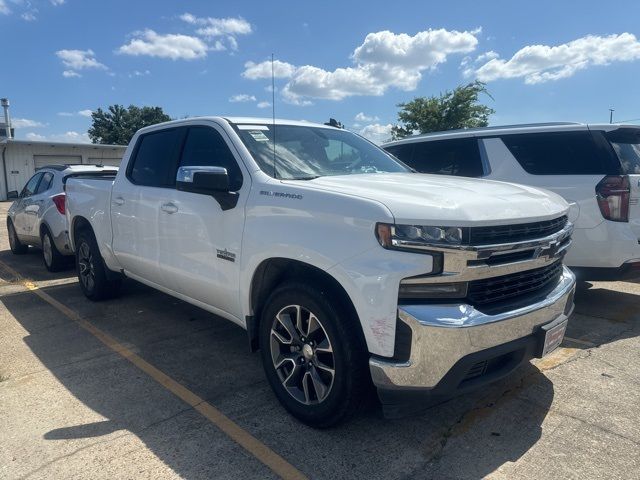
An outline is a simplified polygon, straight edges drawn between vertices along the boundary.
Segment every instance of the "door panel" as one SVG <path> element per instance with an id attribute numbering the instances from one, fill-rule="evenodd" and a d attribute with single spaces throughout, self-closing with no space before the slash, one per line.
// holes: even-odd
<path id="1" fill-rule="evenodd" d="M 14 219 L 14 226 L 18 235 L 30 241 L 33 241 L 33 229 L 36 222 L 36 216 L 39 209 L 37 204 L 34 201 L 34 196 L 43 175 L 42 173 L 36 173 L 26 184 L 21 194 Z"/>
<path id="2" fill-rule="evenodd" d="M 235 208 L 223 211 L 213 196 L 175 190 L 171 190 L 166 202 L 171 208 L 161 212 L 158 223 L 160 243 L 160 266 L 164 282 L 175 291 L 240 318 L 239 285 L 239 260 L 244 222 L 244 211 L 241 203 L 250 182 L 244 182 L 239 164 L 230 150 L 224 133 L 211 127 L 191 127 L 186 139 L 180 166 L 218 166 L 226 168 L 230 176 L 231 189 L 240 192 L 240 201 Z"/>
<path id="3" fill-rule="evenodd" d="M 159 130 L 139 137 L 131 161 L 131 167 L 126 175 L 118 175 L 112 189 L 111 208 L 114 253 L 124 270 L 156 284 L 169 288 L 162 280 L 159 264 L 161 241 L 158 229 L 165 213 L 160 209 L 171 197 L 173 190 L 171 183 L 171 175 L 174 171 L 185 130 L 181 128 Z"/>

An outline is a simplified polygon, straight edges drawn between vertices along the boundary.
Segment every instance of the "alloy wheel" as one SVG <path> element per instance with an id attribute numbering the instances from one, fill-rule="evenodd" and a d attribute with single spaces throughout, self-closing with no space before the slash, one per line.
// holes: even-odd
<path id="1" fill-rule="evenodd" d="M 78 258 L 79 274 L 81 282 L 87 291 L 92 291 L 95 285 L 95 281 L 94 260 L 93 255 L 89 246 L 87 243 L 82 243 L 78 252 L 79 257 Z"/>
<path id="2" fill-rule="evenodd" d="M 49 235 L 45 233 L 43 237 L 43 243 L 42 247 L 44 260 L 47 266 L 51 267 L 53 259 L 53 254 L 51 240 Z"/>
<path id="3" fill-rule="evenodd" d="M 305 307 L 298 305 L 290 305 L 281 309 L 273 320 L 270 335 L 270 346 L 273 365 L 280 381 L 287 392 L 300 403 L 307 405 L 318 404 L 324 401 L 330 393 L 333 385 L 335 374 L 335 363 L 332 345 L 325 329 L 318 317 Z"/>

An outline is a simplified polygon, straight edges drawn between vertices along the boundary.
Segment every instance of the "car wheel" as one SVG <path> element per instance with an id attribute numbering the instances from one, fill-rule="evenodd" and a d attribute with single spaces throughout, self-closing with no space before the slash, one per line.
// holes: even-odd
<path id="1" fill-rule="evenodd" d="M 110 280 L 107 275 L 107 269 L 102 258 L 96 241 L 92 232 L 86 230 L 79 233 L 76 245 L 76 267 L 80 285 L 82 290 L 86 297 L 93 301 L 97 301 L 114 297 L 118 294 L 121 284 L 121 280 Z"/>
<path id="2" fill-rule="evenodd" d="M 65 264 L 65 258 L 58 250 L 54 242 L 48 229 L 44 229 L 41 238 L 42 251 L 44 264 L 48 271 L 52 272 L 56 272 L 62 269 Z"/>
<path id="3" fill-rule="evenodd" d="M 329 298 L 338 298 L 327 290 L 299 282 L 291 282 L 283 285 L 274 291 L 267 301 L 261 317 L 260 332 L 260 346 L 264 369 L 268 380 L 281 404 L 295 417 L 307 425 L 318 428 L 326 428 L 345 421 L 353 415 L 361 404 L 369 381 L 366 349 L 358 320 L 350 316 L 347 309 Z"/>
<path id="4" fill-rule="evenodd" d="M 8 233 L 10 248 L 13 254 L 25 254 L 28 250 L 28 246 L 21 243 L 18 237 L 17 233 L 13 224 L 10 220 L 7 223 Z"/>

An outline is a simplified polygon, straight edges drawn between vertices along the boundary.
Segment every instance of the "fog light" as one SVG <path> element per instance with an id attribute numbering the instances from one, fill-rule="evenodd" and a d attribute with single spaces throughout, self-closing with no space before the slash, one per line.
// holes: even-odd
<path id="1" fill-rule="evenodd" d="M 452 283 L 420 283 L 415 279 L 406 279 L 401 282 L 399 290 L 399 299 L 413 299 L 464 298 L 467 294 L 467 283 L 462 282 Z"/>

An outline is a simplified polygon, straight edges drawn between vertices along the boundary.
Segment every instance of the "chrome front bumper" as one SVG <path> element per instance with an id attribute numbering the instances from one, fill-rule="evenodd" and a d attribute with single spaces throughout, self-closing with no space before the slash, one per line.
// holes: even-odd
<path id="1" fill-rule="evenodd" d="M 545 298 L 525 307 L 493 315 L 485 314 L 466 304 L 416 305 L 399 306 L 398 312 L 400 320 L 406 323 L 411 330 L 411 348 L 408 361 L 402 362 L 376 357 L 370 358 L 370 369 L 373 381 L 379 390 L 427 390 L 435 388 L 457 362 L 469 355 L 533 335 L 541 326 L 571 313 L 573 306 L 573 293 L 575 289 L 575 275 L 564 266 L 558 285 Z"/>

